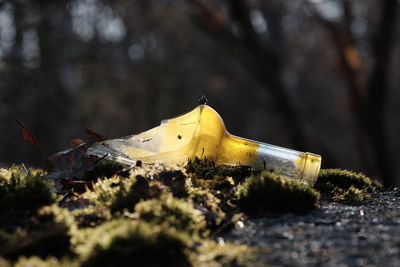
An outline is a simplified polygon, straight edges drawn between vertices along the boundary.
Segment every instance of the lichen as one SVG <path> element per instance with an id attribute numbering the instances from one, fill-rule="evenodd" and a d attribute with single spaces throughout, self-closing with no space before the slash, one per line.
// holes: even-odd
<path id="1" fill-rule="evenodd" d="M 260 212 L 283 213 L 290 212 L 299 214 L 307 212 L 313 209 L 316 203 L 319 199 L 319 193 L 309 186 L 295 180 L 280 177 L 269 172 L 263 172 L 258 175 L 252 176 L 246 179 L 244 183 L 240 185 L 237 191 L 237 196 L 239 205 L 243 211 L 254 214 Z"/>

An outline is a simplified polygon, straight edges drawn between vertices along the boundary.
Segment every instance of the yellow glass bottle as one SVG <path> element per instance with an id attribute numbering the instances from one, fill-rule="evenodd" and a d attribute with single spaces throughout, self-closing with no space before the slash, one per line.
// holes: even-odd
<path id="1" fill-rule="evenodd" d="M 107 140 L 99 143 L 90 148 L 87 153 L 101 157 L 105 156 L 109 159 L 132 165 L 138 160 L 144 163 L 152 163 L 158 161 L 168 164 L 183 164 L 194 157 L 211 159 L 217 164 L 238 165 L 248 165 L 257 170 L 264 170 L 273 172 L 285 177 L 299 180 L 310 185 L 315 184 L 320 168 L 321 156 L 311 153 L 305 153 L 281 147 L 246 139 L 229 134 L 226 129 L 223 121 L 217 112 L 207 105 L 199 105 L 193 110 L 185 114 L 168 120 L 163 120 L 159 126 L 139 134 L 116 139 Z"/>

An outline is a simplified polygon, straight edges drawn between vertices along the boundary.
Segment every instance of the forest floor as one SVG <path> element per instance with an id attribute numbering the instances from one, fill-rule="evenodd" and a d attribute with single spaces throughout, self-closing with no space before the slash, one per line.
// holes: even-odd
<path id="1" fill-rule="evenodd" d="M 317 208 L 305 216 L 299 216 L 291 214 L 275 217 L 267 217 L 249 220 L 240 225 L 236 224 L 234 229 L 222 237 L 226 240 L 238 244 L 243 244 L 260 249 L 257 258 L 258 263 L 273 266 L 386 266 L 400 266 L 400 190 L 396 188 L 389 191 L 376 192 L 372 198 L 359 205 L 352 205 L 332 202 L 326 199 L 320 201 Z"/>
<path id="2" fill-rule="evenodd" d="M 148 266 L 346 266 L 376 265 L 400 266 L 400 189 L 386 190 L 378 183 L 362 174 L 337 169 L 321 170 L 316 184 L 312 186 L 268 172 L 254 172 L 247 166 L 216 166 L 212 161 L 195 159 L 184 166 L 165 166 L 161 164 L 142 164 L 127 168 L 113 162 L 100 161 L 94 169 L 86 171 L 76 178 L 68 168 L 65 172 L 52 173 L 16 166 L 0 170 L 0 266 L 125 266 L 129 265 Z"/>

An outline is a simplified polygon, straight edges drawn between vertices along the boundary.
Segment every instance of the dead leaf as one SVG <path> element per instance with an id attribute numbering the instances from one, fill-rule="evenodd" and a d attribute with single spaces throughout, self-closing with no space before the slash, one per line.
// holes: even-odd
<path id="1" fill-rule="evenodd" d="M 71 142 L 69 142 L 71 147 L 73 147 L 73 148 L 83 144 L 84 142 L 85 144 L 85 141 L 79 138 L 74 138 L 69 141 Z"/>
<path id="2" fill-rule="evenodd" d="M 17 120 L 18 124 L 22 127 L 20 129 L 22 133 L 24 140 L 25 140 L 32 144 L 32 145 L 40 147 L 40 145 L 36 138 L 34 136 L 28 128 L 19 120 Z"/>
<path id="3" fill-rule="evenodd" d="M 89 128 L 86 128 L 85 131 L 86 136 L 88 137 L 88 141 L 93 143 L 100 142 L 106 140 L 106 137 L 100 134 L 95 132 Z"/>

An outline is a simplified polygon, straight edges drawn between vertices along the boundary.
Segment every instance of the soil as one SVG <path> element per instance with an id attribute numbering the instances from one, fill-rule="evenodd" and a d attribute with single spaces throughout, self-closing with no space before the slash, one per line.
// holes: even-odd
<path id="1" fill-rule="evenodd" d="M 247 245 L 257 249 L 257 261 L 258 265 L 285 266 L 373 266 L 379 265 L 384 266 L 400 266 L 400 189 L 396 188 L 392 190 L 375 193 L 372 198 L 361 205 L 352 205 L 337 203 L 326 200 L 321 200 L 317 208 L 313 211 L 303 216 L 289 214 L 282 216 L 269 216 L 236 223 L 234 229 L 220 237 L 220 241 L 230 241 L 236 244 Z"/>

